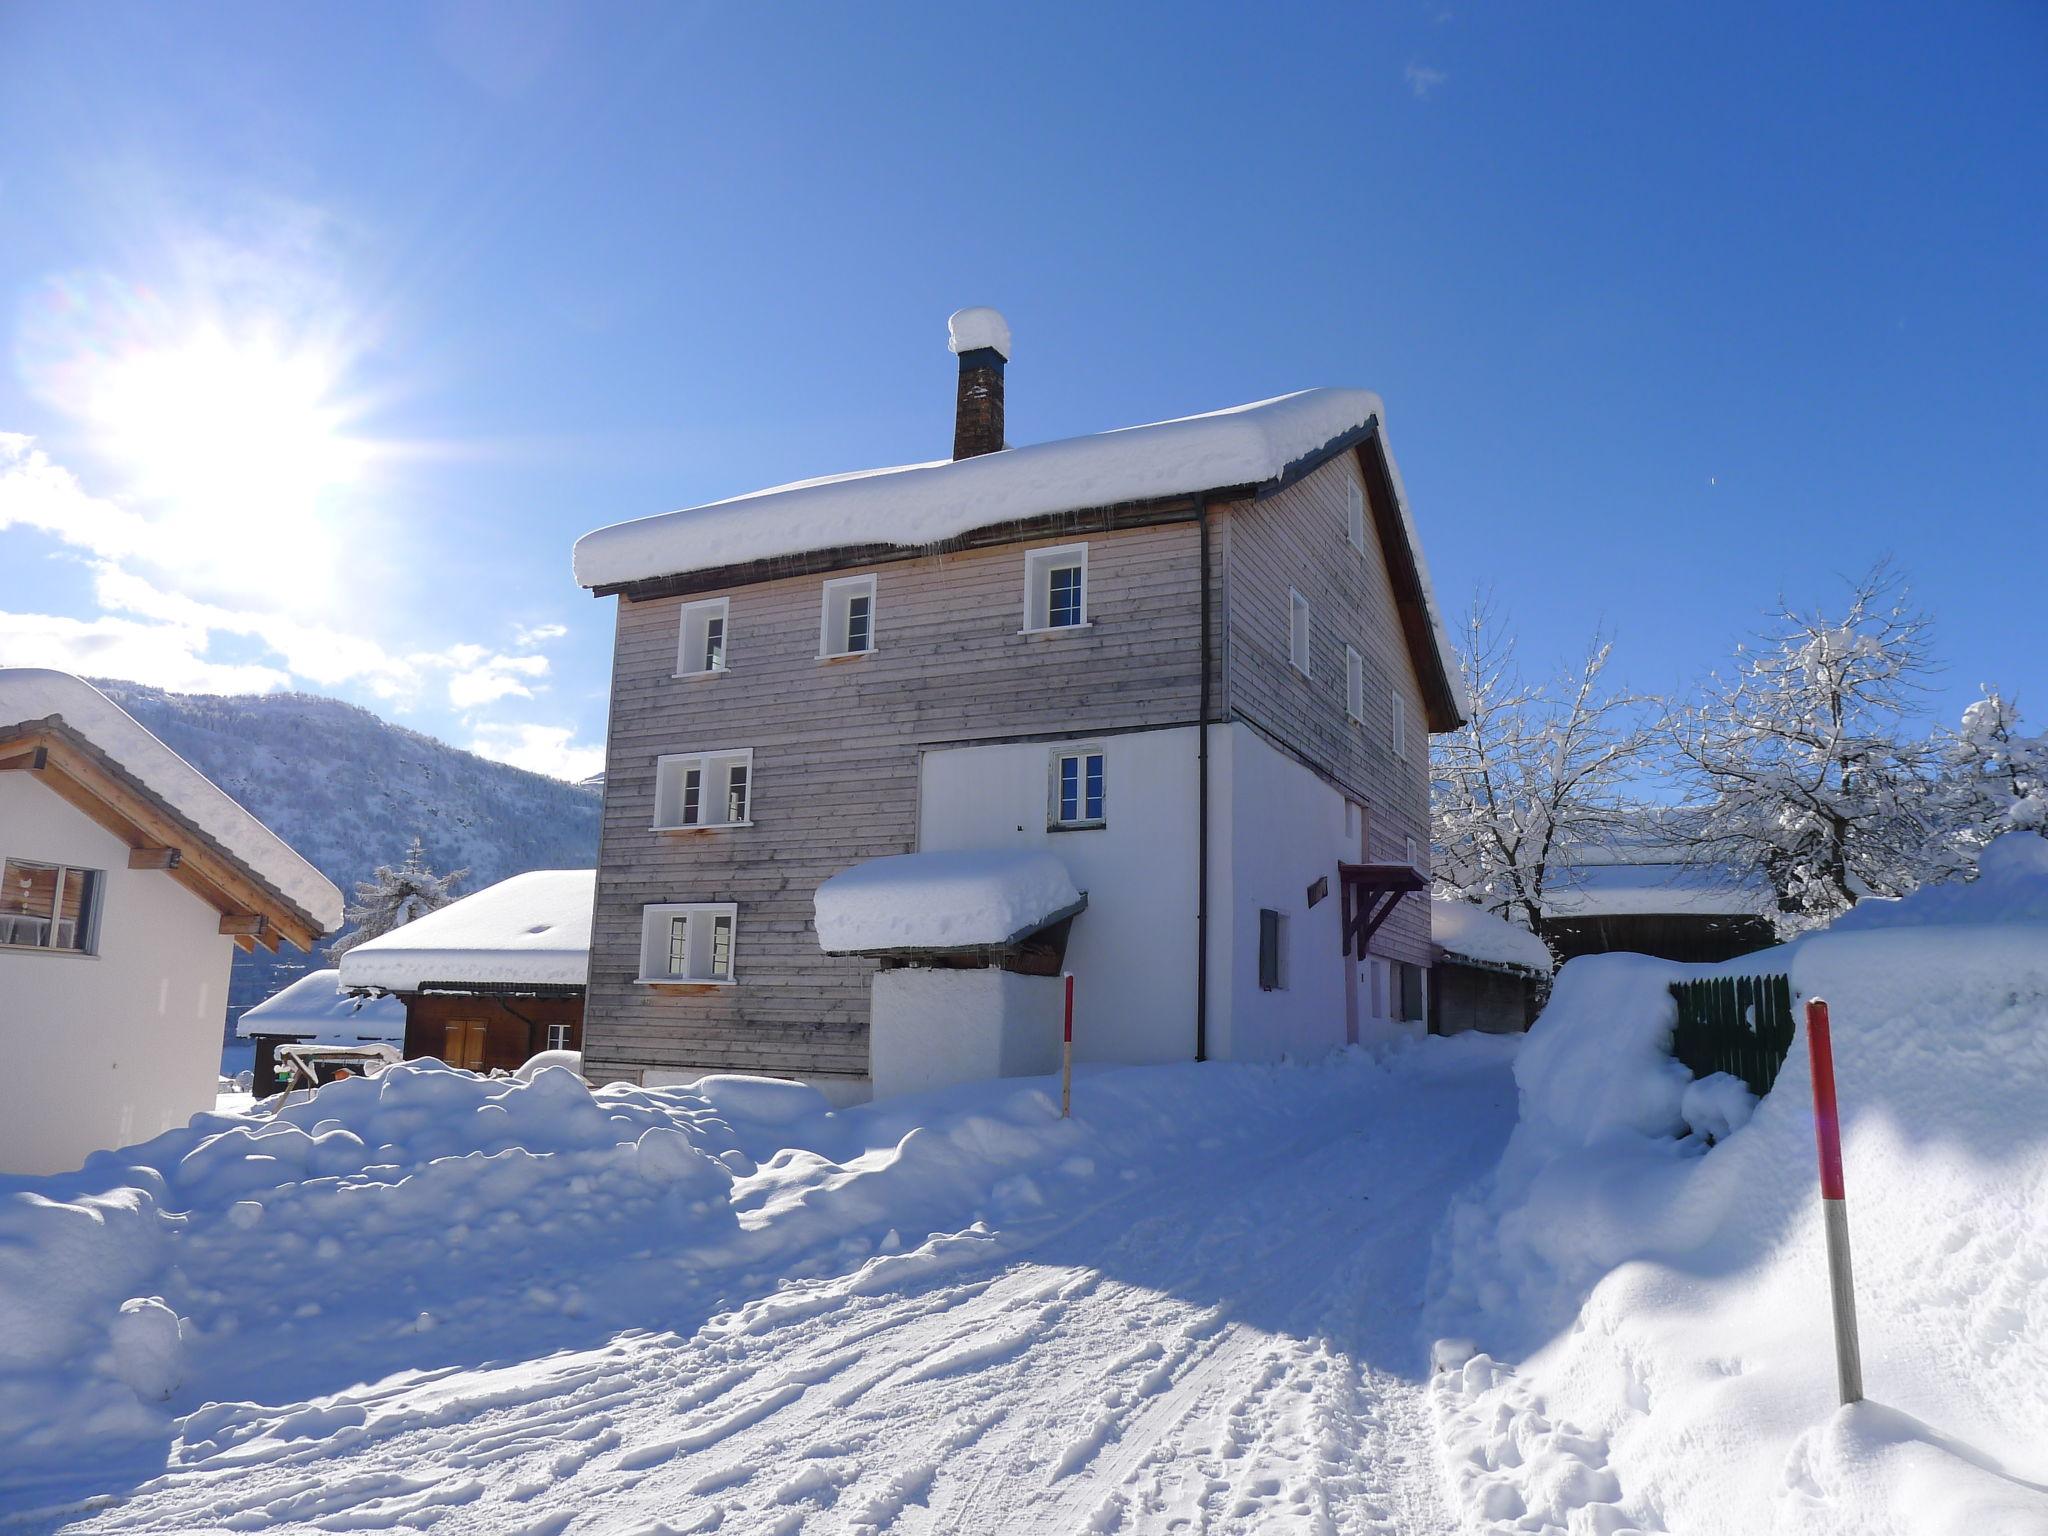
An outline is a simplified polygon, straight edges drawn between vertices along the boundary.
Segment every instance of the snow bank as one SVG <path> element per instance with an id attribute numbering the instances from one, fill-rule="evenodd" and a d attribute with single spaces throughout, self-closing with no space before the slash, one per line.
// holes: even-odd
<path id="1" fill-rule="evenodd" d="M 340 891 L 280 838 L 94 686 L 69 673 L 39 668 L 0 667 L 0 725 L 8 726 L 57 717 L 280 894 L 300 908 L 324 933 L 333 931 L 342 922 L 343 902 Z"/>
<path id="2" fill-rule="evenodd" d="M 2048 926 L 1955 924 L 1820 935 L 1718 967 L 1690 967 L 1619 954 L 1569 962 L 1516 1062 L 1522 1117 L 1495 1174 L 1455 1210 L 1439 1242 L 1433 1331 L 1471 1337 L 1481 1352 L 1434 1381 L 1448 1473 L 1472 1530 L 1669 1530 L 1693 1533 L 1982 1533 L 2048 1531 L 2048 1082 Z M 1667 985 L 1687 975 L 1789 972 L 1796 995 L 1831 1001 L 1868 1404 L 1836 1408 L 1803 1025 L 1772 1091 L 1759 1102 L 1720 1077 L 1696 1083 L 1665 1052 L 1675 1009 Z M 1930 891 L 1920 913 L 1954 913 L 1951 899 Z"/>
<path id="3" fill-rule="evenodd" d="M 346 951 L 339 962 L 342 985 L 411 992 L 427 982 L 469 982 L 583 985 L 587 979 L 595 874 L 590 870 L 533 871 L 507 879 Z"/>
<path id="4" fill-rule="evenodd" d="M 1308 1067 L 1222 1064 L 1088 1069 L 1076 1079 L 1074 1119 L 1061 1120 L 1050 1080 L 1007 1080 L 837 1112 L 803 1084 L 717 1074 L 682 1089 L 588 1088 L 570 1071 L 544 1066 L 527 1080 L 489 1079 L 424 1061 L 330 1084 L 267 1117 L 217 1114 L 61 1177 L 0 1181 L 0 1509 L 60 1505 L 249 1440 L 246 1454 L 267 1459 L 302 1434 L 352 1433 L 343 1400 L 362 1382 L 436 1379 L 508 1359 L 537 1363 L 557 1350 L 601 1350 L 627 1330 L 692 1332 L 716 1316 L 741 1329 L 814 1308 L 818 1277 L 868 1295 L 1030 1242 L 1145 1177 L 1186 1178 L 1186 1168 L 1253 1161 L 1319 1123 L 1351 1125 L 1388 1068 L 1355 1050 Z M 1427 1041 L 1411 1048 L 1423 1072 L 1503 1053 L 1498 1042 Z"/>
<path id="5" fill-rule="evenodd" d="M 320 1044 L 351 1044 L 363 1041 L 403 1042 L 406 1018 L 405 1005 L 394 997 L 367 998 L 342 992 L 340 973 L 336 968 L 308 972 L 271 997 L 244 1012 L 236 1024 L 237 1036 L 301 1034 Z"/>
<path id="6" fill-rule="evenodd" d="M 2012 832 L 1995 839 L 1979 854 L 1976 879 L 1927 886 L 1902 899 L 1869 898 L 1859 902 L 1830 926 L 1835 933 L 1936 925 L 2003 923 L 2048 923 L 2048 837 L 2032 832 Z"/>
<path id="7" fill-rule="evenodd" d="M 1553 968 L 1552 957 L 1543 942 L 1527 930 L 1469 902 L 1431 898 L 1432 937 L 1435 944 L 1449 955 L 1491 964 L 1517 966 L 1548 976 Z"/>
<path id="8" fill-rule="evenodd" d="M 1033 850 L 978 850 L 889 856 L 854 866 L 820 883 L 813 900 L 820 947 L 828 954 L 996 945 L 1021 939 L 1082 900 L 1063 862 L 1049 853 Z"/>

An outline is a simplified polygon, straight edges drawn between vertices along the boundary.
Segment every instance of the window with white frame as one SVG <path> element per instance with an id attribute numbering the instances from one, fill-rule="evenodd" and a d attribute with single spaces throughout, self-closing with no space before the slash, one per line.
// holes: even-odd
<path id="1" fill-rule="evenodd" d="M 1392 750 L 1395 757 L 1406 758 L 1406 719 L 1405 700 L 1398 692 L 1391 697 L 1391 722 Z"/>
<path id="2" fill-rule="evenodd" d="M 1028 632 L 1084 627 L 1088 622 L 1086 604 L 1087 545 L 1072 545 L 1031 551 L 1026 553 L 1026 587 L 1024 629 Z"/>
<path id="3" fill-rule="evenodd" d="M 820 659 L 865 654 L 875 649 L 876 578 L 872 575 L 831 579 L 822 586 Z"/>
<path id="4" fill-rule="evenodd" d="M 1057 828 L 1077 828 L 1100 827 L 1106 823 L 1106 755 L 1100 748 L 1056 749 L 1051 762 L 1051 825 Z"/>
<path id="5" fill-rule="evenodd" d="M 1363 723 L 1365 703 L 1365 677 L 1362 657 L 1355 647 L 1346 645 L 1346 703 L 1347 713 L 1354 722 Z"/>
<path id="6" fill-rule="evenodd" d="M 48 863 L 11 859 L 0 862 L 0 945 L 87 954 L 96 952 L 98 911 L 104 872 Z"/>
<path id="7" fill-rule="evenodd" d="M 574 1048 L 572 1043 L 574 1026 L 565 1022 L 547 1026 L 546 1049 L 550 1051 L 566 1051 Z"/>
<path id="8" fill-rule="evenodd" d="M 1366 552 L 1366 502 L 1362 488 L 1354 482 L 1346 486 L 1346 532 L 1348 541 L 1361 556 Z"/>
<path id="9" fill-rule="evenodd" d="M 733 903 L 673 903 L 644 907 L 640 977 L 642 983 L 728 984 L 733 982 L 737 908 Z"/>
<path id="10" fill-rule="evenodd" d="M 1298 590 L 1290 589 L 1289 640 L 1290 659 L 1294 668 L 1306 677 L 1310 675 L 1310 608 L 1307 600 Z"/>
<path id="11" fill-rule="evenodd" d="M 686 828 L 747 826 L 751 824 L 752 792 L 752 749 L 742 749 L 708 753 L 667 755 L 657 758 L 656 770 L 654 830 L 677 830 Z"/>
<path id="12" fill-rule="evenodd" d="M 729 598 L 718 598 L 687 603 L 681 607 L 677 676 L 693 676 L 725 672 L 728 665 Z"/>
<path id="13" fill-rule="evenodd" d="M 1418 861 L 1418 846 L 1417 841 L 1414 837 L 1410 836 L 1405 839 L 1406 861 L 1410 867 L 1419 869 L 1420 865 Z"/>

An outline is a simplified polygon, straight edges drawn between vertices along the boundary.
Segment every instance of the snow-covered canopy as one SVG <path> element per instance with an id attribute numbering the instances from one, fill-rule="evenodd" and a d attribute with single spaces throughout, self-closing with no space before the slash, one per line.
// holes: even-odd
<path id="1" fill-rule="evenodd" d="M 255 877 L 297 907 L 324 933 L 337 929 L 343 918 L 342 892 L 280 838 L 89 682 L 68 673 L 45 668 L 0 667 L 0 731 L 53 717 L 147 789 L 179 818 L 204 834 Z"/>
<path id="2" fill-rule="evenodd" d="M 354 996 L 341 990 L 341 974 L 336 968 L 309 972 L 261 1003 L 243 1013 L 235 1030 L 243 1039 L 258 1035 L 304 1035 L 321 1044 L 355 1043 L 359 1041 L 403 1042 L 406 1020 L 406 1006 L 396 998 Z"/>
<path id="3" fill-rule="evenodd" d="M 1543 899 L 1546 917 L 1586 917 L 1636 915 L 1768 915 L 1773 909 L 1772 893 L 1760 879 L 1749 879 L 1721 868 L 1672 862 L 1595 864 L 1575 869 L 1566 880 L 1547 889 Z"/>
<path id="4" fill-rule="evenodd" d="M 1052 854 L 1034 850 L 977 850 L 889 856 L 858 864 L 821 883 L 814 896 L 814 910 L 821 949 L 830 954 L 874 953 L 887 951 L 993 947 L 1020 941 L 1078 906 L 1083 900 L 1064 864 Z"/>
<path id="5" fill-rule="evenodd" d="M 1431 901 L 1432 936 L 1436 945 L 1448 955 L 1492 965 L 1516 966 L 1545 976 L 1552 972 L 1552 957 L 1543 942 L 1527 930 L 1469 902 L 1436 898 Z"/>
<path id="6" fill-rule="evenodd" d="M 500 882 L 346 951 L 340 959 L 341 984 L 347 987 L 412 992 L 427 983 L 518 983 L 544 985 L 583 985 L 587 979 L 594 883 L 593 870 L 532 871 Z"/>

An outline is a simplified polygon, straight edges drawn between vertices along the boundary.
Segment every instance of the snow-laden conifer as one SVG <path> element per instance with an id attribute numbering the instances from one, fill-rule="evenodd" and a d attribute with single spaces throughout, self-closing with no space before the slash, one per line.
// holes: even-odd
<path id="1" fill-rule="evenodd" d="M 455 901 L 455 888 L 468 874 L 466 867 L 443 875 L 435 873 L 427 863 L 421 839 L 415 836 L 400 867 L 378 866 L 371 880 L 356 884 L 354 901 L 346 907 L 345 917 L 350 926 L 328 946 L 329 956 L 338 956 L 363 941 L 374 938 Z"/>

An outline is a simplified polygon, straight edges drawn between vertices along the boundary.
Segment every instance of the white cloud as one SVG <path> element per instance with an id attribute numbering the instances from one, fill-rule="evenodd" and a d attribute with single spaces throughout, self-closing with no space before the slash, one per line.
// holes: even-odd
<path id="1" fill-rule="evenodd" d="M 572 782 L 591 777 L 604 767 L 603 745 L 576 744 L 574 728 L 531 724 L 479 724 L 467 749 L 481 756 Z"/>
<path id="2" fill-rule="evenodd" d="M 1419 100 L 1427 99 L 1433 91 L 1447 81 L 1449 75 L 1445 71 L 1411 61 L 1405 66 L 1404 77 L 1414 97 Z"/>
<path id="3" fill-rule="evenodd" d="M 512 656 L 499 654 L 483 656 L 479 647 L 456 647 L 464 657 L 448 680 L 449 702 L 457 709 L 468 710 L 508 697 L 533 698 L 533 692 L 523 680 L 545 676 L 550 668 L 547 658 L 538 655 Z"/>
<path id="4" fill-rule="evenodd" d="M 532 627 L 514 625 L 514 641 L 517 646 L 527 648 L 566 636 L 568 632 L 567 626 L 559 623 L 547 623 Z"/>
<path id="5" fill-rule="evenodd" d="M 84 675 L 121 678 L 178 691 L 210 693 L 262 693 L 290 687 L 289 673 L 259 664 L 217 663 L 206 659 L 208 631 L 175 624 L 145 623 L 113 616 L 82 620 L 54 615 L 0 612 L 0 664 L 48 667 Z"/>

